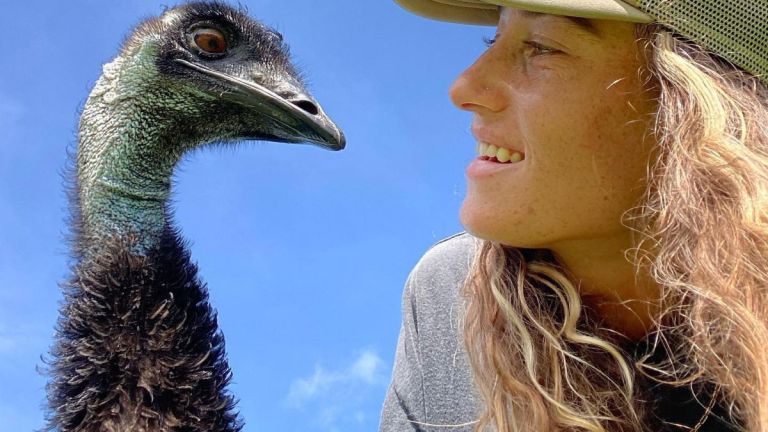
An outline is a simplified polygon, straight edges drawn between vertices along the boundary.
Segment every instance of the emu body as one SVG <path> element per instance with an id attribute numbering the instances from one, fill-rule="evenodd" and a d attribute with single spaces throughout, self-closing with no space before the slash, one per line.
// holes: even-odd
<path id="1" fill-rule="evenodd" d="M 72 192 L 74 265 L 70 279 L 63 285 L 64 295 L 50 367 L 51 379 L 48 386 L 49 429 L 64 432 L 97 432 L 236 431 L 243 428 L 226 387 L 231 377 L 215 315 L 187 247 L 172 222 L 169 200 L 173 170 L 185 153 L 208 143 L 253 139 L 287 142 L 310 142 L 336 151 L 344 147 L 343 135 L 304 88 L 279 34 L 225 4 L 200 2 L 177 7 L 139 25 L 116 58 L 107 65 L 86 102 L 80 121 L 75 184 Z"/>

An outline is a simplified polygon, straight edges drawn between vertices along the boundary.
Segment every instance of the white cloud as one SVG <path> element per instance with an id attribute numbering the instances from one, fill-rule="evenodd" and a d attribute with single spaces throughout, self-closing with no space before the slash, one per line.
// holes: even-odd
<path id="1" fill-rule="evenodd" d="M 377 353 L 368 349 L 358 353 L 348 365 L 337 369 L 328 369 L 319 364 L 315 366 L 313 374 L 307 377 L 295 379 L 291 384 L 285 402 L 292 410 L 313 411 L 313 421 L 321 430 L 330 431 L 347 430 L 351 427 L 362 425 L 368 419 L 362 406 L 380 397 L 388 382 L 389 370 Z"/>
<path id="2" fill-rule="evenodd" d="M 351 377 L 356 377 L 367 383 L 372 384 L 379 378 L 379 374 L 383 365 L 383 362 L 376 353 L 369 351 L 364 351 L 358 358 L 352 366 L 351 369 Z"/>

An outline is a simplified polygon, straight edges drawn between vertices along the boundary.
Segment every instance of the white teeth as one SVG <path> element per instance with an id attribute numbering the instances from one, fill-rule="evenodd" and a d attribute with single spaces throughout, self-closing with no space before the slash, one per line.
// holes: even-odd
<path id="1" fill-rule="evenodd" d="M 495 157 L 498 150 L 498 149 L 496 146 L 492 145 L 488 145 L 484 153 L 485 156 L 491 157 Z"/>
<path id="2" fill-rule="evenodd" d="M 498 162 L 503 163 L 511 162 L 513 163 L 518 162 L 524 159 L 524 157 L 522 153 L 502 147 L 498 147 L 482 142 L 478 142 L 477 149 L 478 156 L 484 156 L 490 158 L 496 158 Z"/>
<path id="3" fill-rule="evenodd" d="M 499 162 L 504 163 L 508 162 L 510 159 L 510 152 L 508 149 L 504 148 L 499 148 L 499 149 L 496 155 L 496 158 Z"/>

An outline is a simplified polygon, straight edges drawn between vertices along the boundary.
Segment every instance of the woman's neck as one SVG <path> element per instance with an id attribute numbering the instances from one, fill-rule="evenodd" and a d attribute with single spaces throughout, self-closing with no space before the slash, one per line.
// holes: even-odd
<path id="1" fill-rule="evenodd" d="M 604 325 L 634 340 L 640 339 L 653 329 L 654 321 L 659 312 L 660 287 L 650 276 L 646 268 L 638 268 L 629 261 L 629 252 L 633 246 L 629 231 L 614 236 L 561 242 L 550 248 L 577 281 L 584 304 L 597 312 L 598 316 L 604 320 Z"/>

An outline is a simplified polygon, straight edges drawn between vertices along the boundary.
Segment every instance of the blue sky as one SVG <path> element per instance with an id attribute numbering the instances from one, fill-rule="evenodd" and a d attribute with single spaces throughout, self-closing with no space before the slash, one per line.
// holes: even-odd
<path id="1" fill-rule="evenodd" d="M 406 13 L 390 0 L 242 0 L 252 14 L 283 32 L 317 99 L 347 134 L 348 149 L 334 154 L 315 147 L 262 143 L 199 152 L 184 160 L 175 176 L 176 221 L 189 241 L 224 332 L 234 381 L 230 388 L 237 397 L 247 431 L 370 431 L 376 428 L 391 369 L 400 322 L 401 289 L 410 269 L 432 243 L 461 229 L 457 215 L 465 190 L 464 168 L 474 155 L 475 143 L 469 132 L 470 115 L 453 108 L 446 93 L 451 82 L 483 49 L 482 37 L 492 35 L 493 29 L 432 22 Z M 2 9 L 4 27 L 0 60 L 0 321 L 0 432 L 30 431 L 42 427 L 45 377 L 36 371 L 49 347 L 61 297 L 57 283 L 67 275 L 68 254 L 65 242 L 67 205 L 61 179 L 69 148 L 74 145 L 79 111 L 104 62 L 111 59 L 129 29 L 143 18 L 160 13 L 166 2 L 143 0 L 100 1 L 94 0 L 7 2 Z"/>

